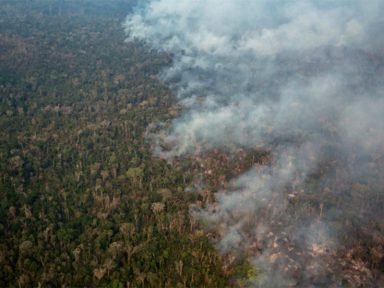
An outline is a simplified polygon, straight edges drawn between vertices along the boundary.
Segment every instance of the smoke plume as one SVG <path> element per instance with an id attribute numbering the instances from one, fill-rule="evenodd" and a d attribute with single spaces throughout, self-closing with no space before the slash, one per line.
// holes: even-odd
<path id="1" fill-rule="evenodd" d="M 168 158 L 181 157 L 218 149 L 231 153 L 235 148 L 271 150 L 271 159 L 267 165 L 256 164 L 242 175 L 231 180 L 228 186 L 215 194 L 216 202 L 194 212 L 195 216 L 204 218 L 218 233 L 217 245 L 224 255 L 247 258 L 259 272 L 247 284 L 258 287 L 338 287 L 343 284 L 376 286 L 379 276 L 373 271 L 383 266 L 368 267 L 372 261 L 348 254 L 356 243 L 349 238 L 367 237 L 371 246 L 383 248 L 383 216 L 384 104 L 384 37 L 382 33 L 384 2 L 380 0 L 363 1 L 359 0 L 297 0 L 293 1 L 273 0 L 152 0 L 127 17 L 125 25 L 129 41 L 143 41 L 150 47 L 173 55 L 173 64 L 162 72 L 161 77 L 172 87 L 184 109 L 184 113 L 172 122 L 169 128 L 153 137 L 155 153 Z M 162 149 L 160 143 L 167 143 L 172 149 Z"/>

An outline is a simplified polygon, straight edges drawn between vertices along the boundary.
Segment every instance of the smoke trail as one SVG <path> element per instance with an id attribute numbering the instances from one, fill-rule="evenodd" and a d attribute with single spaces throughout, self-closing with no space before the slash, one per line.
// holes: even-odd
<path id="1" fill-rule="evenodd" d="M 384 112 L 383 82 L 384 68 L 384 38 L 380 31 L 384 23 L 380 14 L 384 7 L 384 1 L 374 0 L 369 2 L 358 0 L 327 1 L 307 0 L 286 1 L 278 0 L 239 0 L 217 1 L 158 0 L 149 2 L 145 7 L 128 16 L 125 26 L 129 41 L 141 40 L 151 47 L 174 55 L 173 65 L 165 70 L 161 76 L 172 86 L 187 111 L 172 123 L 170 129 L 154 138 L 155 144 L 168 143 L 173 149 L 164 150 L 157 144 L 155 152 L 166 157 L 178 157 L 218 148 L 231 152 L 235 147 L 272 149 L 272 161 L 267 165 L 257 165 L 241 176 L 232 180 L 228 188 L 218 192 L 216 203 L 195 215 L 209 220 L 215 226 L 220 239 L 218 245 L 225 254 L 245 255 L 261 271 L 252 284 L 265 287 L 340 285 L 344 280 L 353 285 L 359 282 L 373 285 L 375 276 L 363 264 L 339 259 L 342 250 L 354 244 L 339 243 L 353 234 L 355 225 L 365 225 L 365 235 L 379 234 L 371 244 L 383 248 L 383 227 L 377 226 L 384 215 L 380 204 L 383 200 Z M 366 270 L 355 268 L 360 264 L 364 266 Z"/>

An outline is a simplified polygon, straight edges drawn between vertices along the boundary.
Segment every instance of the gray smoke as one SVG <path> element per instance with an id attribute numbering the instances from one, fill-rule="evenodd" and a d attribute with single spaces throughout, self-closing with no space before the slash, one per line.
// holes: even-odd
<path id="1" fill-rule="evenodd" d="M 384 81 L 384 37 L 382 33 L 384 4 L 383 0 L 339 0 L 298 0 L 294 1 L 272 0 L 194 0 L 158 0 L 149 2 L 126 19 L 125 26 L 129 41 L 143 41 L 153 48 L 173 55 L 173 64 L 160 75 L 174 90 L 186 111 L 170 125 L 169 129 L 154 135 L 155 153 L 165 157 L 180 157 L 220 148 L 230 153 L 234 147 L 263 148 L 273 151 L 271 164 L 262 166 L 257 165 L 241 176 L 232 180 L 228 188 L 216 194 L 216 203 L 195 214 L 208 220 L 217 230 L 220 239 L 217 244 L 223 253 L 244 254 L 261 271 L 253 284 L 263 287 L 319 285 L 327 278 L 327 283 L 337 283 L 341 279 L 318 276 L 331 274 L 331 270 L 342 272 L 350 269 L 336 264 L 341 234 L 348 233 L 347 229 L 332 227 L 338 222 L 353 216 L 363 225 L 368 222 L 380 222 L 383 208 L 376 204 L 382 200 L 384 141 Z M 163 150 L 160 143 L 166 143 L 173 149 Z M 351 187 L 355 187 L 358 195 L 353 194 Z M 356 206 L 351 197 L 358 198 Z M 296 207 L 294 203 L 305 203 Z"/>

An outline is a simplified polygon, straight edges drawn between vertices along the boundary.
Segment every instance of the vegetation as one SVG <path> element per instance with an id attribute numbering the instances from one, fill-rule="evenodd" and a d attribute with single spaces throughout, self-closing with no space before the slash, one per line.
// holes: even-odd
<path id="1" fill-rule="evenodd" d="M 189 206 L 196 197 L 183 191 L 191 183 L 192 173 L 158 159 L 153 159 L 144 135 L 148 124 L 160 119 L 165 121 L 174 115 L 174 100 L 168 90 L 155 76 L 170 60 L 168 56 L 152 53 L 138 44 L 125 44 L 121 23 L 131 8 L 133 1 L 104 1 L 102 6 L 96 1 L 1 0 L 0 13 L 1 24 L 0 33 L 0 278 L 0 287 L 64 286 L 77 287 L 224 287 L 227 279 L 222 270 L 220 258 L 188 214 Z"/>

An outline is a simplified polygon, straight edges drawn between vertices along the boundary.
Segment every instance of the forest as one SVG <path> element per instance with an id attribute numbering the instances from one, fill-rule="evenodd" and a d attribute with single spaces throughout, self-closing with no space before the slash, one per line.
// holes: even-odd
<path id="1" fill-rule="evenodd" d="M 166 120 L 177 112 L 172 95 L 165 85 L 155 77 L 159 70 L 171 60 L 167 57 L 153 53 L 137 44 L 125 44 L 121 23 L 131 7 L 131 1 L 110 1 L 99 8 L 96 1 L 1 1 L 0 12 L 1 25 L 0 32 L 0 166 L 0 287 L 140 287 L 155 286 L 172 287 L 199 286 L 224 287 L 227 278 L 221 269 L 220 258 L 188 213 L 188 207 L 201 196 L 182 192 L 192 181 L 193 173 L 171 165 L 160 159 L 153 159 L 145 137 L 146 126 L 157 119 Z"/>
<path id="2" fill-rule="evenodd" d="M 318 193 L 299 194 L 292 183 L 283 211 L 278 211 L 273 224 L 276 229 L 292 219 L 304 223 L 310 219 L 327 218 L 338 232 L 342 248 L 325 255 L 319 246 L 305 248 L 306 258 L 297 260 L 299 247 L 293 247 L 285 235 L 269 234 L 269 238 L 250 243 L 244 251 L 222 251 L 217 247 L 225 224 L 216 226 L 205 219 L 194 216 L 195 212 L 215 206 L 217 192 L 232 186 L 232 180 L 253 167 L 264 167 L 276 162 L 272 148 L 235 145 L 230 149 L 213 148 L 196 154 L 169 159 L 155 155 L 150 135 L 173 121 L 184 109 L 169 86 L 158 75 L 174 61 L 171 54 L 153 49 L 141 41 L 126 41 L 123 23 L 138 1 L 130 0 L 0 0 L 0 287 L 253 287 L 266 271 L 251 260 L 265 249 L 271 250 L 269 261 L 280 268 L 282 264 L 292 270 L 295 280 L 286 283 L 287 287 L 379 287 L 384 284 L 384 223 L 382 186 L 359 181 L 344 188 L 348 194 L 332 194 L 319 182 L 322 175 L 331 170 L 342 178 L 344 171 L 333 159 L 325 159 L 306 180 L 305 186 L 324 191 L 320 198 Z M 255 219 L 272 217 L 273 209 L 269 207 L 247 217 L 244 234 L 251 233 Z M 383 177 L 383 157 L 372 156 L 372 179 Z M 304 266 L 317 271 L 307 276 L 299 275 Z M 337 211 L 349 208 L 350 214 L 326 214 L 327 210 Z M 166 142 L 162 149 L 171 149 Z M 372 213 L 375 217 L 360 217 Z M 273 205 L 276 197 L 268 200 Z M 314 264 L 318 254 L 321 260 Z M 334 265 L 335 258 L 341 265 Z"/>

